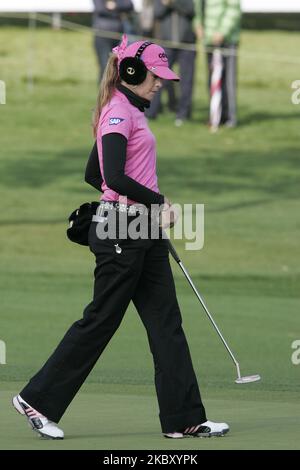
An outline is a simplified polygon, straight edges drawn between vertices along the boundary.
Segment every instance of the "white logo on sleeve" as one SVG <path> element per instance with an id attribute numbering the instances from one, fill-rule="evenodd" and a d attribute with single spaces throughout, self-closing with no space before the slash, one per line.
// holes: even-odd
<path id="1" fill-rule="evenodd" d="M 114 118 L 110 118 L 109 121 L 109 125 L 117 125 L 124 121 L 125 119 L 117 117 L 112 117 Z"/>

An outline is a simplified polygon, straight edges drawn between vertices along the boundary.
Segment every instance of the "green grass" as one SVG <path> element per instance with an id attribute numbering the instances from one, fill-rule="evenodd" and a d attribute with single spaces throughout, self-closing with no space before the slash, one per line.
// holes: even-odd
<path id="1" fill-rule="evenodd" d="M 85 162 L 92 143 L 90 122 L 97 89 L 96 82 L 97 71 L 91 36 L 74 32 L 38 30 L 31 39 L 26 29 L 1 27 L 0 32 L 0 79 L 6 82 L 8 104 L 0 106 L 0 194 L 2 205 L 0 224 L 0 277 L 1 299 L 0 338 L 7 345 L 7 365 L 0 365 L 0 417 L 1 423 L 0 448 L 152 449 L 175 448 L 193 449 L 299 448 L 297 425 L 300 415 L 298 402 L 300 366 L 291 364 L 292 342 L 300 338 L 299 197 L 300 177 L 299 154 L 299 107 L 291 104 L 291 83 L 298 78 L 298 66 L 289 62 L 287 57 L 298 57 L 299 34 L 278 32 L 244 33 L 239 64 L 239 127 L 234 130 L 225 129 L 212 136 L 206 128 L 207 102 L 203 58 L 199 57 L 193 121 L 174 131 L 172 114 L 167 113 L 151 124 L 158 143 L 158 169 L 160 190 L 176 203 L 205 203 L 205 246 L 200 252 L 185 251 L 183 241 L 175 241 L 178 251 L 218 323 L 240 361 L 243 374 L 261 373 L 263 382 L 240 387 L 234 384 L 235 372 L 234 367 L 178 267 L 174 266 L 178 297 L 194 364 L 210 419 L 228 420 L 233 432 L 224 439 L 171 442 L 161 439 L 153 380 L 153 367 L 145 333 L 134 309 L 130 307 L 120 328 L 62 421 L 67 438 L 59 443 L 41 441 L 18 422 L 22 419 L 8 406 L 10 398 L 44 362 L 71 323 L 79 318 L 92 293 L 93 260 L 87 249 L 71 244 L 65 237 L 66 219 L 71 210 L 83 202 L 97 199 L 95 191 L 82 182 Z M 26 84 L 29 42 L 35 46 L 30 59 L 33 65 L 34 87 L 30 92 Z M 263 56 L 276 55 L 276 60 L 268 60 Z M 248 53 L 257 49 L 257 59 Z"/>
<path id="2" fill-rule="evenodd" d="M 12 408 L 0 415 L 5 434 L 1 440 L 1 448 L 10 449 L 32 449 L 36 450 L 47 449 L 88 449 L 119 450 L 130 449 L 184 450 L 241 449 L 283 449 L 298 448 L 299 443 L 298 428 L 300 405 L 296 400 L 289 402 L 282 401 L 280 397 L 273 396 L 273 402 L 259 394 L 247 399 L 239 393 L 233 392 L 230 397 L 223 394 L 222 398 L 209 398 L 206 403 L 208 410 L 213 410 L 216 419 L 229 421 L 231 425 L 231 432 L 224 438 L 200 439 L 186 439 L 179 442 L 163 439 L 157 431 L 159 425 L 156 400 L 150 387 L 139 386 L 125 387 L 97 385 L 96 389 L 92 386 L 85 386 L 84 391 L 77 396 L 73 403 L 73 411 L 67 411 L 63 421 L 67 438 L 63 441 L 47 441 L 40 439 L 26 427 L 24 418 L 17 415 Z M 1 403 L 8 403 L 13 389 L 0 392 Z M 91 407 L 93 402 L 93 419 L 87 412 Z M 288 432 L 288 436 L 283 436 L 277 428 Z M 138 427 L 136 416 L 140 416 Z M 24 421 L 21 426 L 20 420 Z"/>

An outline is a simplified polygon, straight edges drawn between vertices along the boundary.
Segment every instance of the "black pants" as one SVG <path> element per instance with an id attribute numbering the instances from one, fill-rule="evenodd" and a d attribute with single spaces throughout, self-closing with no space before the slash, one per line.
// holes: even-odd
<path id="1" fill-rule="evenodd" d="M 194 78 L 196 51 L 168 49 L 166 50 L 169 61 L 169 66 L 172 67 L 176 61 L 179 63 L 180 77 L 181 77 L 180 84 L 180 93 L 178 101 L 176 105 L 177 108 L 176 113 L 176 118 L 181 119 L 188 119 L 191 117 L 192 107 L 192 99 L 194 80 Z M 155 95 L 151 103 L 150 109 L 146 111 L 146 117 L 155 118 L 159 112 L 161 105 L 161 93 L 164 88 L 173 87 L 173 83 L 169 83 L 166 79 L 164 86 Z M 168 90 L 169 92 L 169 97 L 172 93 L 172 88 Z"/>
<path id="2" fill-rule="evenodd" d="M 149 239 L 101 240 L 97 237 L 96 229 L 97 223 L 92 222 L 89 233 L 90 250 L 95 254 L 96 260 L 94 295 L 92 302 L 85 308 L 83 318 L 73 324 L 67 332 L 55 351 L 42 368 L 20 393 L 22 398 L 52 421 L 58 422 L 83 383 L 120 324 L 130 302 L 132 299 L 146 329 L 155 367 L 155 382 L 160 412 L 162 432 L 173 432 L 182 428 L 203 423 L 206 418 L 192 364 L 188 345 L 182 327 L 182 320 L 176 297 L 174 282 L 170 266 L 166 241 L 162 239 L 154 240 Z M 123 250 L 119 255 L 116 251 L 115 243 Z"/>
<path id="3" fill-rule="evenodd" d="M 222 59 L 223 61 L 222 84 L 222 105 L 221 124 L 228 123 L 235 125 L 237 124 L 237 101 L 236 97 L 237 89 L 237 45 L 227 45 L 223 47 L 227 48 L 227 55 L 223 55 Z M 212 69 L 212 62 L 213 52 L 207 53 L 208 72 L 208 88 L 210 92 Z"/>

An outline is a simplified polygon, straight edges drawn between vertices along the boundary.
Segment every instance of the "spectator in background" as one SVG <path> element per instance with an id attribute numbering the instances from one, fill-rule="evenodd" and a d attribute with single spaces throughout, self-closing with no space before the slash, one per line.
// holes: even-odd
<path id="1" fill-rule="evenodd" d="M 207 49 L 208 72 L 209 78 L 208 83 L 210 91 L 213 49 L 217 48 L 224 49 L 223 58 L 222 87 L 222 111 L 220 124 L 224 124 L 229 127 L 235 127 L 237 123 L 236 100 L 237 76 L 237 50 L 239 43 L 241 20 L 241 13 L 240 0 L 195 0 L 196 18 L 196 27 L 197 37 L 203 40 Z"/>
<path id="2" fill-rule="evenodd" d="M 141 10 L 139 13 L 139 22 L 141 34 L 143 36 L 149 37 L 153 37 L 154 31 L 154 0 L 141 0 Z"/>
<path id="3" fill-rule="evenodd" d="M 179 43 L 187 43 L 195 45 L 196 39 L 193 29 L 193 20 L 195 13 L 193 0 L 154 0 L 154 17 L 159 23 L 159 34 L 158 38 L 162 40 L 170 40 Z M 196 54 L 195 50 L 175 49 L 166 49 L 166 51 L 170 66 L 173 66 L 175 62 L 179 62 L 180 73 L 181 77 L 179 98 L 177 106 L 174 102 L 175 97 L 172 99 L 172 92 L 173 88 L 168 88 L 169 96 L 169 107 L 176 107 L 176 115 L 175 126 L 181 126 L 185 120 L 189 119 L 191 115 L 192 103 L 192 96 L 194 80 L 194 70 Z M 146 113 L 149 118 L 155 118 L 160 110 L 161 102 L 161 90 L 155 96 L 151 104 L 150 110 Z M 173 102 L 170 103 L 170 95 Z"/>
<path id="4" fill-rule="evenodd" d="M 128 24 L 127 15 L 133 11 L 133 5 L 131 0 L 93 0 L 94 4 L 93 23 L 93 27 L 96 31 L 101 30 L 115 32 L 119 33 L 128 32 Z M 117 46 L 119 42 L 119 39 L 112 39 L 95 35 L 95 42 L 94 42 L 100 70 L 99 77 L 99 81 L 101 80 L 109 55 L 113 47 Z"/>

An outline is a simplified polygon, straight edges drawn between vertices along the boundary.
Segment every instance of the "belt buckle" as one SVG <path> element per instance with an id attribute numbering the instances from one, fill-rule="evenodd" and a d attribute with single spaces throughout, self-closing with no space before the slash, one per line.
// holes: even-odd
<path id="1" fill-rule="evenodd" d="M 128 210 L 128 209 L 127 205 L 123 203 L 119 203 L 118 207 L 118 211 L 121 212 L 127 212 Z"/>
<path id="2" fill-rule="evenodd" d="M 108 218 L 104 217 L 105 205 L 102 203 L 100 203 L 96 210 L 96 212 L 92 217 L 92 221 L 95 222 L 103 222 L 107 220 L 107 219 Z"/>
<path id="3" fill-rule="evenodd" d="M 136 215 L 137 211 L 137 209 L 135 205 L 130 205 L 128 208 L 128 215 Z"/>

